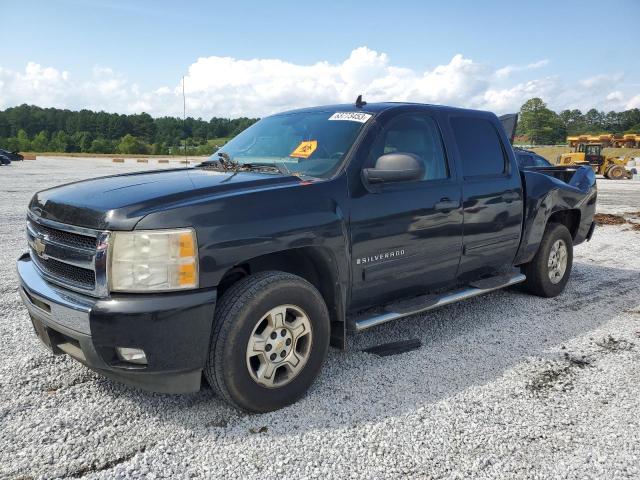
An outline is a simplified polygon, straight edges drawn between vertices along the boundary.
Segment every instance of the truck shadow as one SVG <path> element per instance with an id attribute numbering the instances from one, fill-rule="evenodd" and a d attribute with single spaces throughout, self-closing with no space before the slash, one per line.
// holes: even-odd
<path id="1" fill-rule="evenodd" d="M 265 433 L 272 435 L 298 434 L 308 430 L 337 428 L 401 415 L 423 408 L 473 387 L 491 382 L 525 360 L 546 355 L 561 348 L 564 343 L 596 329 L 636 304 L 637 271 L 580 263 L 575 264 L 566 292 L 554 299 L 537 298 L 516 290 L 501 291 L 378 327 L 350 338 L 347 352 L 331 350 L 322 374 L 304 399 L 280 411 L 259 415 L 242 414 L 227 406 L 208 387 L 196 394 L 181 397 L 142 393 L 103 379 L 97 383 L 111 395 L 131 397 L 130 401 L 165 425 L 172 424 L 181 429 L 205 430 L 212 434 L 224 432 L 225 437 Z M 367 346 L 417 337 L 423 343 L 420 349 L 395 356 L 379 357 L 361 351 Z M 525 394 L 524 388 L 515 394 Z"/>

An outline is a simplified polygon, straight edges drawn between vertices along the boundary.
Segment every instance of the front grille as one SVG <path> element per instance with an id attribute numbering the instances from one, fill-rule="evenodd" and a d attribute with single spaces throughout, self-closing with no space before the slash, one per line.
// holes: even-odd
<path id="1" fill-rule="evenodd" d="M 95 250 L 96 246 L 96 238 L 51 228 L 31 221 L 29 221 L 29 227 L 34 231 L 48 237 L 54 242 L 86 249 L 89 250 Z"/>
<path id="2" fill-rule="evenodd" d="M 95 273 L 91 270 L 86 269 L 67 264 L 51 258 L 43 259 L 36 256 L 34 260 L 41 270 L 61 280 L 69 283 L 73 285 L 81 286 L 83 288 L 93 290 L 95 286 Z"/>
<path id="3" fill-rule="evenodd" d="M 31 258 L 42 274 L 44 278 L 53 283 L 94 296 L 106 296 L 106 271 L 104 254 L 106 250 L 103 245 L 99 248 L 103 233 L 92 230 L 58 223 L 40 219 L 29 212 L 29 217 L 27 223 L 27 234 Z"/>

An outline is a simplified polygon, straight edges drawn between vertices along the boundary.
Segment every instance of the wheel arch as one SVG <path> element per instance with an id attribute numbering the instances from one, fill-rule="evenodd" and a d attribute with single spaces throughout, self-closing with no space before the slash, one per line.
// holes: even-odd
<path id="1" fill-rule="evenodd" d="M 331 323 L 331 345 L 341 349 L 345 349 L 346 333 L 345 313 L 346 307 L 346 282 L 344 278 L 345 273 L 341 271 L 339 264 L 330 250 L 326 248 L 315 246 L 305 246 L 265 254 L 245 260 L 228 269 L 222 276 L 218 286 L 218 296 L 221 297 L 231 286 L 244 277 L 263 271 L 275 270 L 293 274 L 303 278 L 316 287 L 322 296 L 329 312 Z"/>
<path id="2" fill-rule="evenodd" d="M 582 220 L 582 213 L 580 209 L 576 208 L 557 208 L 549 213 L 545 212 L 543 208 L 538 208 L 536 218 L 525 224 L 523 234 L 523 242 L 513 265 L 521 265 L 531 261 L 539 249 L 544 234 L 548 225 L 554 223 L 566 226 L 574 242 L 578 239 Z"/>
<path id="3" fill-rule="evenodd" d="M 578 209 L 564 209 L 555 212 L 551 214 L 547 220 L 547 225 L 551 223 L 557 223 L 565 225 L 569 231 L 573 240 L 575 240 L 580 225 L 581 217 L 581 211 Z"/>

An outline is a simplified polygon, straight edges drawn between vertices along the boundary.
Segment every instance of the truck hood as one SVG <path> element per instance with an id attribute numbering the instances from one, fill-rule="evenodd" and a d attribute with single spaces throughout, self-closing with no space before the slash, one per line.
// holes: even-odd
<path id="1" fill-rule="evenodd" d="M 206 198 L 240 194 L 258 189 L 276 188 L 289 184 L 299 183 L 300 179 L 296 177 L 254 172 L 240 172 L 236 174 L 196 168 L 182 168 L 178 169 L 130 173 L 93 179 L 72 183 L 49 189 L 36 193 L 30 202 L 29 209 L 35 216 L 62 223 L 100 230 L 132 230 L 138 221 L 151 212 L 165 209 Z"/>

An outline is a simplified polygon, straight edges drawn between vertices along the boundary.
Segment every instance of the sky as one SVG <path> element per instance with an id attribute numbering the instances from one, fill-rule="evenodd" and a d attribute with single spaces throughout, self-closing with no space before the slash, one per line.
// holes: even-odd
<path id="1" fill-rule="evenodd" d="M 640 65 L 638 61 L 640 0 L 576 1 L 465 1 L 461 0 L 385 1 L 235 1 L 0 0 L 0 104 L 0 110 L 23 103 L 77 110 L 83 108 L 123 113 L 147 112 L 153 116 L 183 115 L 182 77 L 184 81 L 187 115 L 195 117 L 256 117 L 298 107 L 354 101 L 359 93 L 368 101 L 413 101 L 483 109 L 501 113 L 517 111 L 525 100 L 538 95 L 556 112 L 566 108 L 617 110 L 640 108 Z"/>

